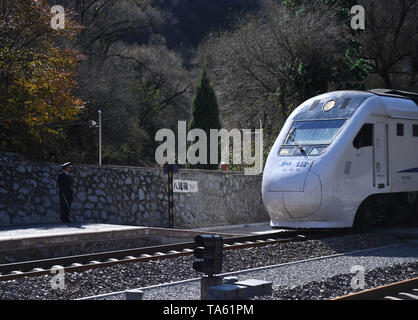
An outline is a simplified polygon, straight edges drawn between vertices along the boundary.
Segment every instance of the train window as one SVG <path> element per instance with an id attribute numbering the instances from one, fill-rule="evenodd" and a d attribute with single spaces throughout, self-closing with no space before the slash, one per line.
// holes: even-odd
<path id="1" fill-rule="evenodd" d="M 327 145 L 331 143 L 347 120 L 343 119 L 331 119 L 329 120 L 299 121 L 294 121 L 286 139 L 284 143 L 286 145 Z"/>
<path id="2" fill-rule="evenodd" d="M 353 146 L 358 149 L 365 147 L 372 146 L 373 144 L 373 124 L 365 123 L 353 141 Z"/>
<path id="3" fill-rule="evenodd" d="M 404 124 L 398 123 L 397 124 L 397 136 L 404 136 Z"/>
<path id="4" fill-rule="evenodd" d="M 413 131 L 412 129 L 413 133 L 413 137 L 418 137 L 418 125 L 413 125 Z"/>

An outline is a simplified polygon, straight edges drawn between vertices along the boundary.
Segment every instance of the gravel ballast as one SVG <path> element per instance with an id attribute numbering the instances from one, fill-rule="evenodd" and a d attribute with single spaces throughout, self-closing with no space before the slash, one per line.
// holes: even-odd
<path id="1" fill-rule="evenodd" d="M 69 273 L 65 275 L 65 289 L 52 289 L 51 283 L 52 275 L 47 275 L 35 278 L 26 278 L 2 282 L 0 284 L 0 299 L 72 299 L 149 286 L 200 277 L 191 267 L 195 259 L 192 255 L 173 259 L 151 261 L 144 263 L 132 263 L 90 270 L 82 273 Z M 238 250 L 228 250 L 224 252 L 223 273 L 232 272 L 240 270 L 280 264 L 358 250 L 390 245 L 397 242 L 396 238 L 389 235 L 377 234 L 357 234 L 325 239 L 269 245 L 268 246 Z M 275 299 L 293 299 L 299 287 L 304 292 L 303 286 L 310 282 L 299 283 L 295 281 L 293 289 L 285 286 L 274 280 L 269 280 L 278 283 L 274 287 L 275 291 L 270 298 Z M 181 295 L 187 289 L 175 291 L 173 299 L 182 299 Z M 414 262 L 414 257 L 402 260 L 401 264 Z M 300 278 L 300 270 L 296 269 L 293 271 L 295 279 Z M 338 277 L 343 273 L 347 274 L 347 270 L 329 277 Z M 391 267 L 397 263 L 395 259 L 386 266 Z M 160 292 L 157 298 L 164 299 Z M 302 299 L 310 295 L 297 296 Z M 322 282 L 318 281 L 317 287 L 320 287 Z M 310 277 L 312 283 L 315 278 Z M 338 278 L 334 281 L 343 281 Z M 408 252 L 403 253 L 410 256 Z M 311 294 L 312 297 L 318 295 Z"/>
<path id="2" fill-rule="evenodd" d="M 351 286 L 352 278 L 359 273 L 350 274 L 353 266 L 360 267 L 367 273 L 377 270 L 381 270 L 380 275 L 365 281 L 364 289 L 386 284 L 391 282 L 410 278 L 413 274 L 409 275 L 405 272 L 398 272 L 397 267 L 408 269 L 408 266 L 416 264 L 418 260 L 418 251 L 416 246 L 398 244 L 375 249 L 363 250 L 347 253 L 286 263 L 274 266 L 260 268 L 227 274 L 237 276 L 240 280 L 255 279 L 273 282 L 274 293 L 272 297 L 264 297 L 260 299 L 325 299 L 354 292 Z M 190 300 L 199 299 L 199 281 L 183 283 L 174 285 L 144 289 L 144 299 L 181 299 Z"/>
<path id="3" fill-rule="evenodd" d="M 353 290 L 351 283 L 354 275 L 350 273 L 351 274 L 342 274 L 318 281 L 314 281 L 290 289 L 285 287 L 274 288 L 272 296 L 261 297 L 257 297 L 257 299 L 269 300 L 319 300 L 332 299 L 356 292 L 360 290 Z M 381 268 L 377 268 L 365 273 L 364 281 L 365 285 L 364 289 L 369 289 L 416 277 L 418 277 L 418 262 L 414 263 L 402 264 Z"/>

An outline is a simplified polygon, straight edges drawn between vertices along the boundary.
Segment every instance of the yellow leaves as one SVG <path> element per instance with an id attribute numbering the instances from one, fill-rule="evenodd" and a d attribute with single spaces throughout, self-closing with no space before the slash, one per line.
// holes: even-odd
<path id="1" fill-rule="evenodd" d="M 2 12 L 0 19 L 0 135 L 1 139 L 0 148 L 4 150 L 25 150 L 31 153 L 34 143 L 49 143 L 51 137 L 61 137 L 64 131 L 61 127 L 60 121 L 76 119 L 84 103 L 72 94 L 78 85 L 75 79 L 77 64 L 84 59 L 83 55 L 71 48 L 71 41 L 82 28 L 71 19 L 71 13 L 66 18 L 66 29 L 58 32 L 50 27 L 51 12 L 46 0 L 1 0 Z"/>
<path id="2" fill-rule="evenodd" d="M 41 131 L 53 135 L 59 135 L 63 132 L 54 124 L 62 120 L 72 120 L 77 118 L 80 110 L 85 103 L 72 94 L 77 85 L 75 78 L 77 64 L 84 59 L 83 55 L 69 47 L 70 41 L 81 28 L 72 19 L 66 19 L 66 30 L 58 33 L 49 26 L 50 12 L 45 0 L 40 0 L 39 5 L 34 5 L 33 1 L 21 0 L 4 0 L 4 5 L 9 7 L 7 19 L 11 24 L 5 27 L 0 23 L 0 120 L 10 128 L 14 126 L 17 133 L 22 123 L 25 125 L 28 133 L 36 140 L 40 141 Z M 9 138 L 9 143 L 26 143 L 18 136 Z"/>

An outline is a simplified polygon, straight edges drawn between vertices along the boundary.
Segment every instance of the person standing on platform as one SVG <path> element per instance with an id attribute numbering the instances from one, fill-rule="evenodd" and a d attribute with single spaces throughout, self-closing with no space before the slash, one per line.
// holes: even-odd
<path id="1" fill-rule="evenodd" d="M 71 162 L 67 162 L 62 165 L 63 171 L 59 174 L 58 178 L 59 196 L 60 200 L 61 216 L 61 222 L 66 223 L 71 222 L 69 218 L 70 211 L 72 202 L 74 202 L 73 192 L 72 187 L 73 181 L 72 177 L 70 173 L 72 167 Z"/>

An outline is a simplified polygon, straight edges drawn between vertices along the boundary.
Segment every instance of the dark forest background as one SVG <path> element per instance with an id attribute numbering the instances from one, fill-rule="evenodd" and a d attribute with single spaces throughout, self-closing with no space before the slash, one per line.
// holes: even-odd
<path id="1" fill-rule="evenodd" d="M 259 119 L 263 120 L 265 147 L 268 151 L 288 115 L 303 101 L 317 94 L 333 90 L 387 88 L 418 92 L 418 0 L 143 0 L 74 0 L 38 1 L 37 5 L 27 4 L 30 0 L 1 0 L 0 15 L 0 150 L 18 152 L 31 160 L 56 162 L 97 163 L 98 130 L 89 126 L 89 120 L 97 121 L 99 109 L 103 116 L 103 164 L 154 166 L 155 132 L 162 128 L 176 129 L 178 120 L 190 121 L 191 104 L 201 69 L 205 65 L 218 99 L 222 126 L 226 128 L 258 128 Z M 66 7 L 68 30 L 46 30 L 45 24 L 51 16 L 48 7 L 56 4 Z M 350 26 L 352 5 L 364 5 L 366 30 L 353 30 Z M 48 81 L 38 65 L 67 72 L 68 79 L 53 84 L 43 84 Z M 69 106 L 68 113 L 45 117 L 46 106 L 59 108 L 61 103 L 78 105 L 76 112 Z M 71 95 L 62 91 L 63 83 L 71 87 Z M 32 15 L 38 10 L 43 20 Z M 33 110 L 27 114 L 29 104 Z"/>

